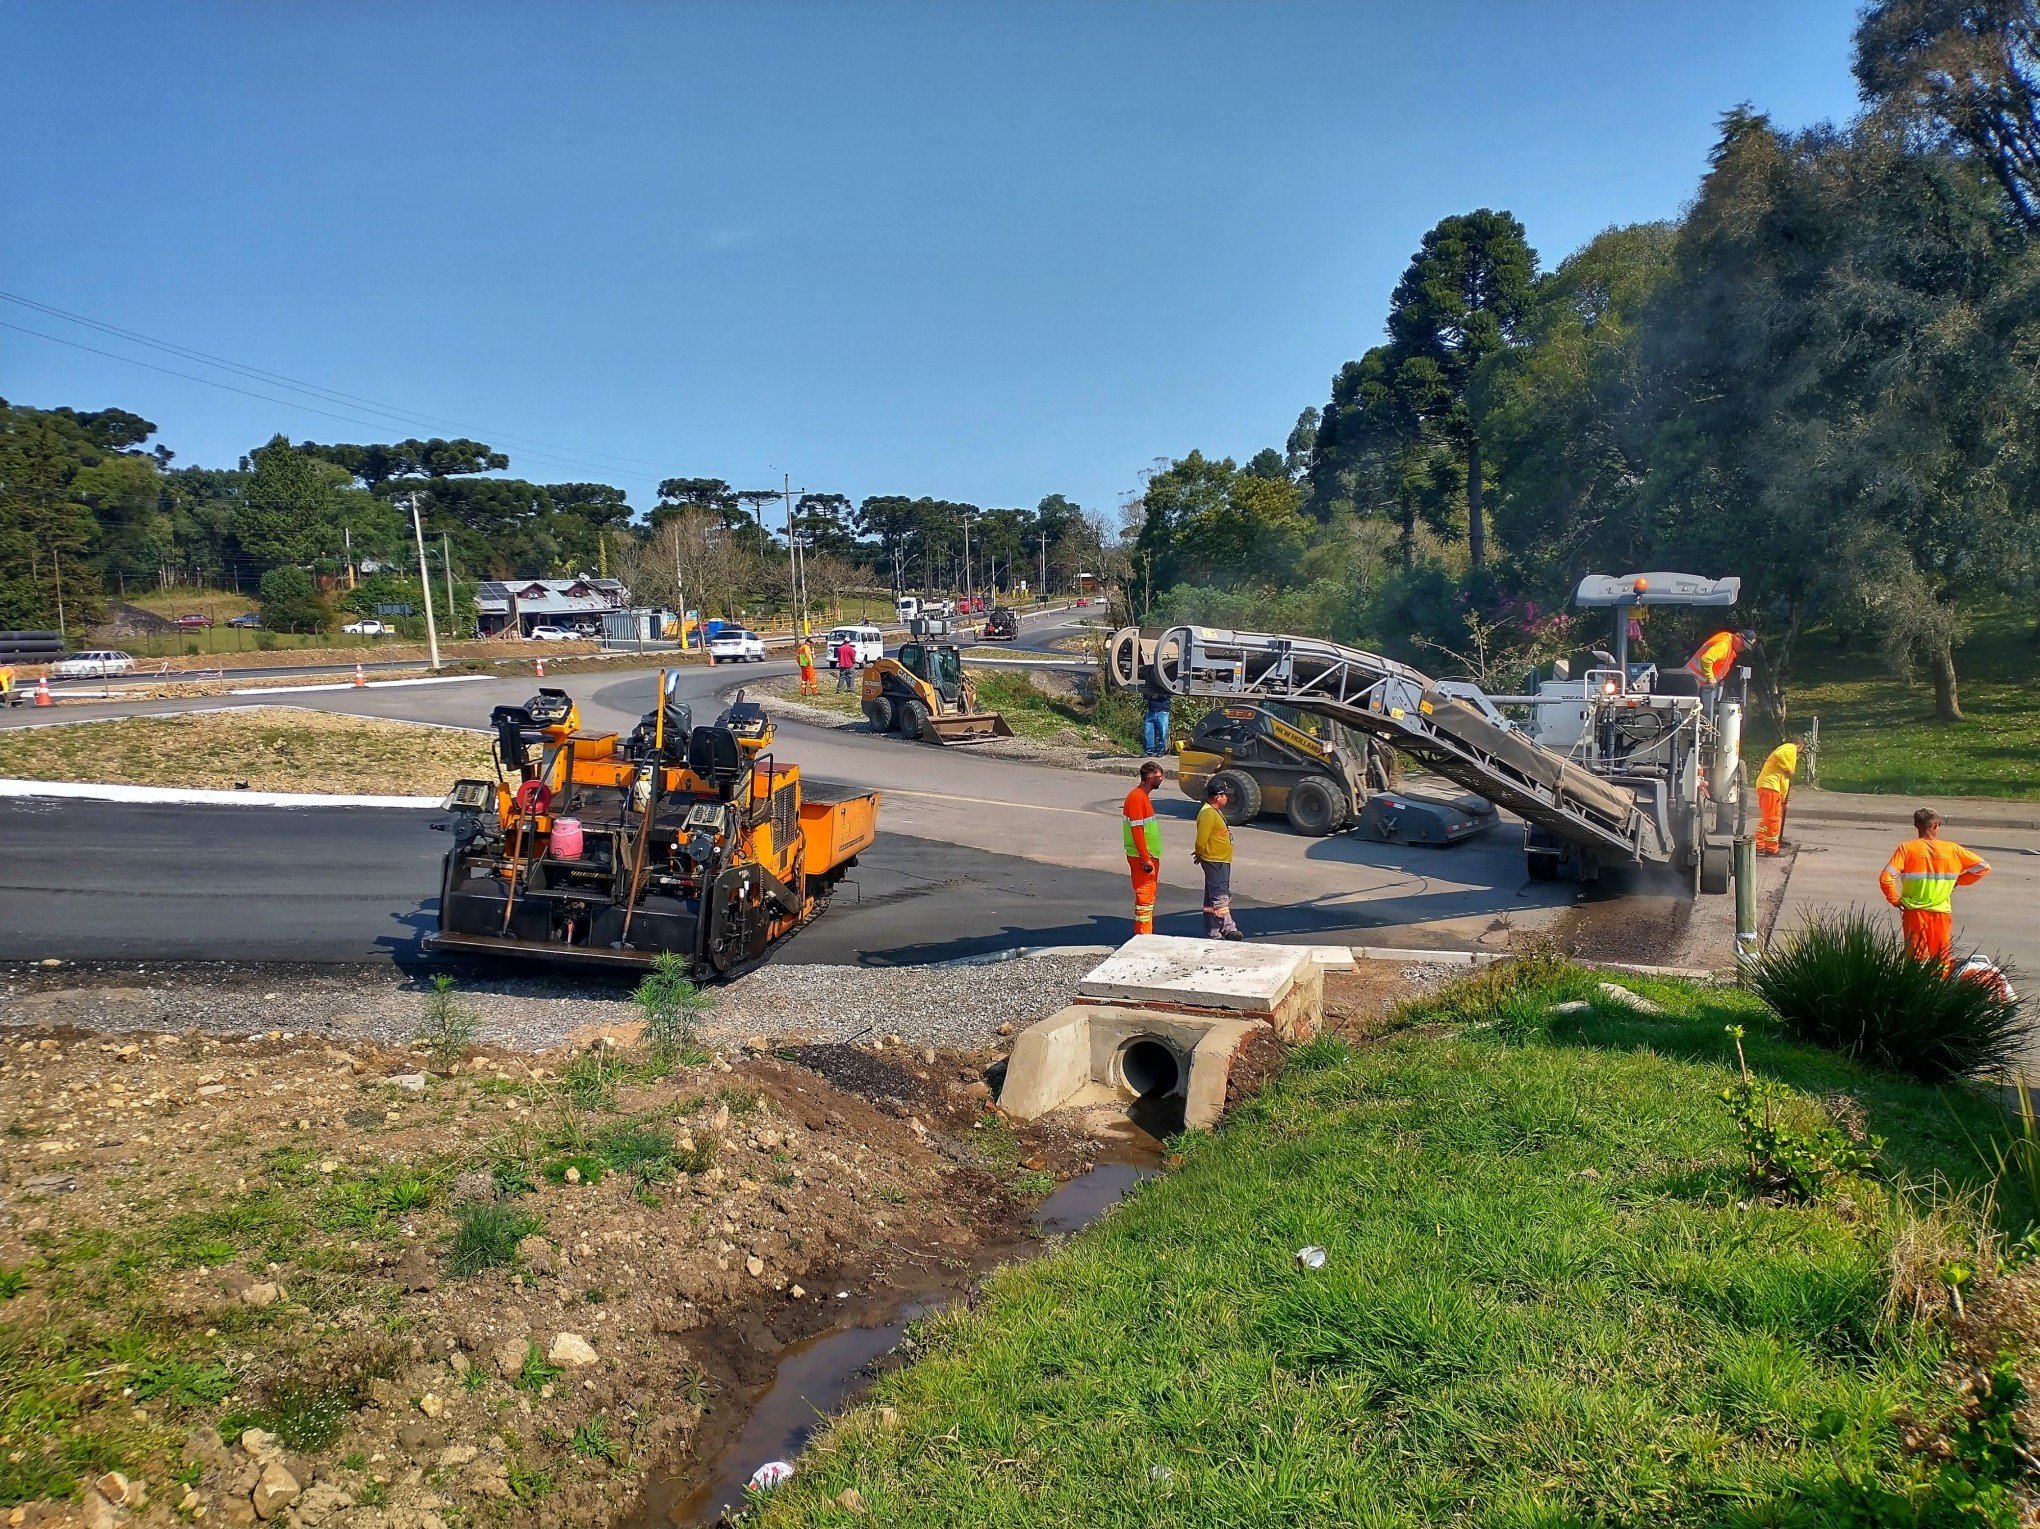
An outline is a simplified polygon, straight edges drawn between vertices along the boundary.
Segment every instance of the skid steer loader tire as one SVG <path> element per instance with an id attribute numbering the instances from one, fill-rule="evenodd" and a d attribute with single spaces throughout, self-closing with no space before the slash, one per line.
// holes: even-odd
<path id="1" fill-rule="evenodd" d="M 899 731 L 903 737 L 916 741 L 933 741 L 927 730 L 929 712 L 926 706 L 918 700 L 908 699 L 898 703 L 897 711 Z"/>
<path id="2" fill-rule="evenodd" d="M 1293 830 L 1307 837 L 1325 837 L 1344 825 L 1345 807 L 1343 791 L 1332 782 L 1322 776 L 1307 776 L 1291 788 L 1286 805 L 1286 815 Z"/>
<path id="3" fill-rule="evenodd" d="M 1222 815 L 1230 826 L 1237 826 L 1251 822 L 1261 814 L 1264 806 L 1263 794 L 1257 781 L 1245 772 L 1234 769 L 1225 769 L 1213 775 L 1210 785 L 1224 784 L 1229 793 L 1229 802 Z"/>
<path id="4" fill-rule="evenodd" d="M 881 696 L 863 701 L 862 708 L 871 731 L 875 733 L 884 733 L 893 730 L 897 720 L 893 700 L 888 697 Z"/>

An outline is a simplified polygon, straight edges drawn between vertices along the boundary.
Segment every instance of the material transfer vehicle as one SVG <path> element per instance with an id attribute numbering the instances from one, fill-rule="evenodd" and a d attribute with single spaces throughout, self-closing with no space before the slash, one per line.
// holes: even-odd
<path id="1" fill-rule="evenodd" d="M 771 729 L 755 703 L 733 703 L 726 724 L 695 726 L 689 706 L 668 696 L 663 674 L 649 710 L 628 733 L 582 731 L 577 707 L 565 690 L 542 687 L 527 703 L 493 709 L 495 779 L 457 780 L 445 801 L 453 841 L 443 861 L 437 928 L 424 941 L 427 950 L 631 968 L 649 966 L 665 953 L 679 956 L 696 979 L 724 978 L 748 967 L 822 911 L 830 894 L 875 839 L 879 798 L 874 792 L 827 803 L 807 800 L 799 766 L 778 761 L 770 751 Z"/>
<path id="2" fill-rule="evenodd" d="M 116 650 L 93 650 L 71 655 L 52 664 L 48 672 L 52 678 L 100 678 L 131 673 L 136 665 L 128 653 Z"/>
<path id="3" fill-rule="evenodd" d="M 947 620 L 920 616 L 910 623 L 911 636 L 892 657 L 882 657 L 863 666 L 860 705 L 874 733 L 897 731 L 906 739 L 941 744 L 973 743 L 1014 735 L 1000 712 L 979 710 L 975 687 L 964 670 L 960 648 L 950 638 Z"/>
<path id="4" fill-rule="evenodd" d="M 717 662 L 755 661 L 764 662 L 767 657 L 766 645 L 758 634 L 744 629 L 726 628 L 710 636 L 709 648 L 712 658 Z"/>

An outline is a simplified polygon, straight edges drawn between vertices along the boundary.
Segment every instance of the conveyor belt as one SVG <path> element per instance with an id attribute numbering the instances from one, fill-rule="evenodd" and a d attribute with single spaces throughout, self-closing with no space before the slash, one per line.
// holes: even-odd
<path id="1" fill-rule="evenodd" d="M 1182 626 L 1168 629 L 1154 643 L 1152 665 L 1162 684 L 1176 695 L 1276 703 L 1328 717 L 1383 739 L 1414 760 L 1604 860 L 1661 862 L 1671 856 L 1654 815 L 1641 809 L 1631 792 L 1512 730 L 1498 726 L 1473 705 L 1438 692 L 1431 678 L 1406 665 L 1373 653 L 1315 639 Z M 1139 632 L 1129 628 L 1114 635 L 1109 656 L 1117 682 L 1130 688 L 1142 680 Z"/>

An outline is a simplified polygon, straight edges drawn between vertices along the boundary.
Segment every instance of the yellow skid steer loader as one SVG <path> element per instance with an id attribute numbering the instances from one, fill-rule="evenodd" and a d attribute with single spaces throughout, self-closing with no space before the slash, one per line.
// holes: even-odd
<path id="1" fill-rule="evenodd" d="M 873 733 L 897 731 L 905 738 L 940 744 L 966 744 L 1014 736 L 1000 712 L 979 710 L 974 686 L 964 671 L 960 649 L 947 639 L 947 621 L 919 617 L 911 625 L 912 637 L 891 656 L 877 659 L 863 667 L 861 705 Z"/>

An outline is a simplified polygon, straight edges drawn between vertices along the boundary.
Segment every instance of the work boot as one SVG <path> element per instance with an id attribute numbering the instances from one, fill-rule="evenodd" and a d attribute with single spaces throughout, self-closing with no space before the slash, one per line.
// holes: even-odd
<path id="1" fill-rule="evenodd" d="M 1228 926 L 1222 933 L 1222 938 L 1231 941 L 1241 941 L 1245 939 L 1243 932 L 1236 926 Z"/>

